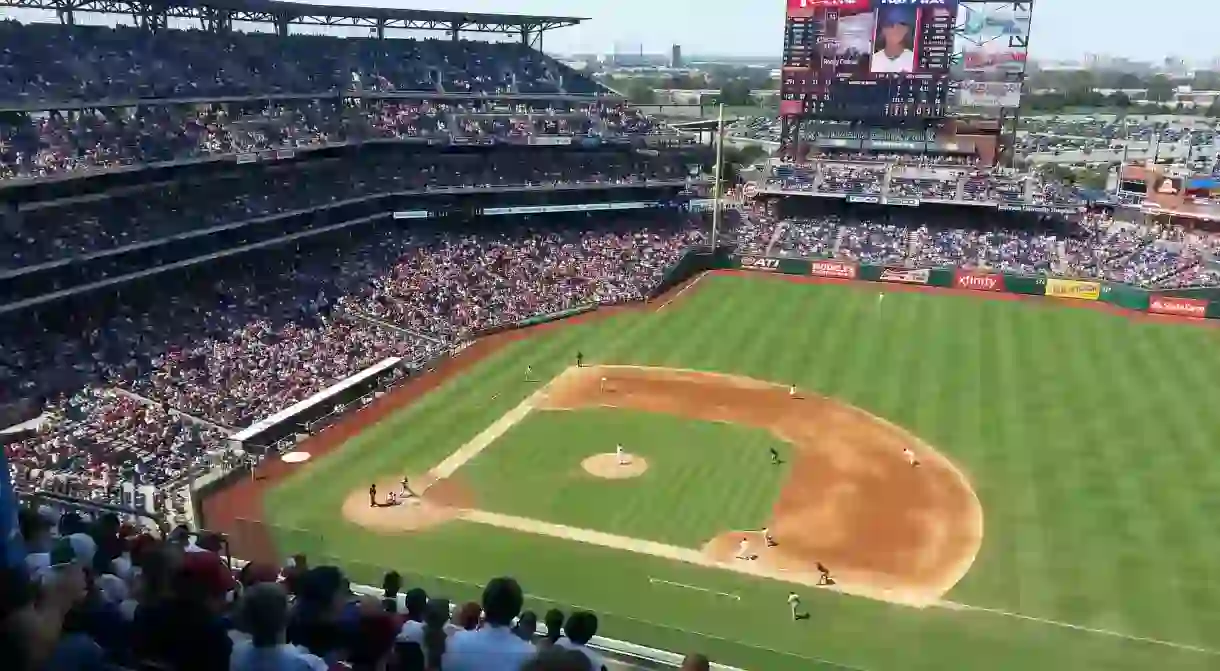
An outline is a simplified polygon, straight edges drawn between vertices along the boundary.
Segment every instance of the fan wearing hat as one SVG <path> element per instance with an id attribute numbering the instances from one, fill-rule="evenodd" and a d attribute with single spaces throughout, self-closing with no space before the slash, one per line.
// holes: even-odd
<path id="1" fill-rule="evenodd" d="M 219 556 L 211 552 L 182 552 L 172 578 L 172 594 L 168 599 L 137 608 L 135 620 L 137 636 L 136 649 L 142 657 L 182 671 L 207 670 L 227 667 L 232 646 L 224 617 L 230 593 L 237 589 L 237 583 L 230 569 Z"/>
<path id="2" fill-rule="evenodd" d="M 876 73 L 906 73 L 913 72 L 915 68 L 913 45 L 913 33 L 914 19 L 905 7 L 885 7 L 879 15 L 877 37 L 875 46 L 880 47 L 871 57 L 871 72 Z"/>

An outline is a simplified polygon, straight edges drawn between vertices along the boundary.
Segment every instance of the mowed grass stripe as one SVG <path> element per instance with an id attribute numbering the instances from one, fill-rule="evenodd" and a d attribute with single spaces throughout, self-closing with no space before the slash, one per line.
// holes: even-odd
<path id="1" fill-rule="evenodd" d="M 463 468 L 463 476 L 480 494 L 479 507 L 489 510 L 697 549 L 720 532 L 761 528 L 776 498 L 786 469 L 771 466 L 767 448 L 785 449 L 782 443 L 763 430 L 638 411 L 597 408 L 587 410 L 533 412 Z M 626 450 L 647 460 L 650 468 L 640 479 L 606 480 L 591 477 L 581 469 L 581 461 L 594 454 L 611 452 L 620 442 Z"/>

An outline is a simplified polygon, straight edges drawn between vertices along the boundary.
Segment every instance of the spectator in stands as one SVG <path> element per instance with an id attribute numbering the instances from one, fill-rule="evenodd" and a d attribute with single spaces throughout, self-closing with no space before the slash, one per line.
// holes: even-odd
<path id="1" fill-rule="evenodd" d="M 565 637 L 560 639 L 555 645 L 578 651 L 588 658 L 593 668 L 605 671 L 605 662 L 599 654 L 588 648 L 588 644 L 597 631 L 598 623 L 597 617 L 593 613 L 585 611 L 575 611 L 567 618 L 564 628 Z"/>
<path id="2" fill-rule="evenodd" d="M 443 669 L 442 661 L 446 651 L 449 637 L 460 630 L 449 623 L 450 613 L 450 602 L 445 599 L 432 599 L 428 605 L 422 636 L 421 646 L 426 669 Z"/>
<path id="3" fill-rule="evenodd" d="M 697 653 L 691 653 L 684 658 L 679 671 L 710 671 L 710 661 L 705 655 Z"/>
<path id="4" fill-rule="evenodd" d="M 465 602 L 459 609 L 454 619 L 454 623 L 461 631 L 473 631 L 478 628 L 481 623 L 483 613 L 482 608 L 478 602 Z"/>
<path id="5" fill-rule="evenodd" d="M 227 597 L 238 585 L 229 569 L 216 554 L 204 551 L 183 553 L 177 567 L 170 598 L 137 608 L 134 622 L 136 651 L 142 658 L 162 663 L 181 671 L 222 671 L 229 666 L 232 644 L 224 618 Z"/>
<path id="6" fill-rule="evenodd" d="M 382 605 L 387 612 L 398 613 L 398 607 L 397 598 L 402 585 L 402 579 L 400 574 L 395 571 L 390 571 L 384 576 L 382 588 L 383 593 L 382 600 Z"/>
<path id="7" fill-rule="evenodd" d="M 562 628 L 565 618 L 563 612 L 557 609 L 549 609 L 544 616 L 544 624 L 546 628 L 546 636 L 538 642 L 539 647 L 546 647 L 555 645 L 559 640 L 563 634 Z"/>
<path id="8" fill-rule="evenodd" d="M 230 665 L 230 671 L 325 671 L 326 666 L 314 664 L 299 654 L 294 647 L 287 644 L 286 636 L 289 608 L 287 593 L 282 586 L 272 583 L 262 583 L 245 590 L 238 606 L 238 624 L 242 635 L 235 635 Z"/>
<path id="9" fill-rule="evenodd" d="M 450 639 L 444 658 L 443 668 L 447 671 L 489 671 L 493 669 L 519 670 L 534 653 L 534 646 L 518 638 L 511 630 L 512 622 L 521 613 L 523 602 L 523 593 L 519 584 L 512 578 L 502 577 L 491 580 L 484 590 L 482 604 L 485 621 L 483 627 L 475 631 L 456 632 Z"/>
<path id="10" fill-rule="evenodd" d="M 404 597 L 405 611 L 405 618 L 398 636 L 398 641 L 409 641 L 419 644 L 423 644 L 423 628 L 429 602 L 427 593 L 421 588 L 412 588 L 406 592 Z"/>
<path id="11" fill-rule="evenodd" d="M 348 666 L 354 671 L 385 671 L 392 655 L 398 627 L 394 617 L 385 611 L 376 610 L 369 612 L 362 612 L 356 621 L 352 633 L 348 638 L 346 654 Z"/>
<path id="12" fill-rule="evenodd" d="M 525 664 L 522 671 L 600 671 L 593 667 L 588 658 L 578 651 L 557 647 L 552 647 L 540 651 Z"/>
<path id="13" fill-rule="evenodd" d="M 532 643 L 537 629 L 538 619 L 536 613 L 527 610 L 521 613 L 515 626 L 514 630 L 518 637 L 525 641 Z"/>

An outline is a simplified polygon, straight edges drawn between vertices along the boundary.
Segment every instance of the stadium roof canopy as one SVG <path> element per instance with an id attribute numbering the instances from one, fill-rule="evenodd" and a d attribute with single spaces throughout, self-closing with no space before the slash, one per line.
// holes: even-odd
<path id="1" fill-rule="evenodd" d="M 265 0 L 0 0 L 0 7 L 34 9 L 57 12 L 64 23 L 72 23 L 70 16 L 74 13 L 122 14 L 163 20 L 147 22 L 153 25 L 164 25 L 163 18 L 196 19 L 209 26 L 228 25 L 235 21 L 242 22 L 338 27 L 353 27 L 374 29 L 431 30 L 511 34 L 538 33 L 552 29 L 573 26 L 589 19 L 580 17 L 540 16 L 365 7 L 348 7 Z"/>

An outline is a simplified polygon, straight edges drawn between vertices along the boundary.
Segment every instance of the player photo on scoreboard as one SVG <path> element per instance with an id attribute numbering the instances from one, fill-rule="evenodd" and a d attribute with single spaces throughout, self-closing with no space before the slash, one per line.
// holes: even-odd
<path id="1" fill-rule="evenodd" d="M 876 74 L 895 73 L 910 73 L 915 71 L 915 38 L 918 21 L 918 7 L 903 5 L 885 5 L 877 8 L 869 71 Z"/>
<path id="2" fill-rule="evenodd" d="M 867 65 L 871 57 L 875 28 L 875 15 L 871 8 L 858 13 L 850 14 L 842 10 L 837 20 L 833 37 L 823 45 L 824 53 L 829 53 L 834 60 L 833 67 L 838 72 L 867 72 Z"/>

